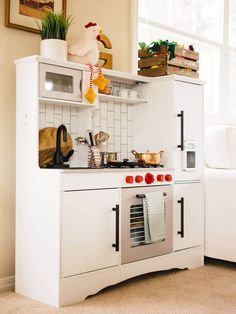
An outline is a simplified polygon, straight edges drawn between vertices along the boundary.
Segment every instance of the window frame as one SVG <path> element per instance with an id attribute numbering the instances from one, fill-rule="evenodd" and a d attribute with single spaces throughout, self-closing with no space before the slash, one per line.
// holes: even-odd
<path id="1" fill-rule="evenodd" d="M 208 114 L 206 115 L 210 120 L 221 121 L 225 123 L 229 122 L 230 123 L 236 124 L 236 108 L 234 111 L 229 103 L 229 55 L 230 51 L 235 52 L 236 54 L 236 48 L 229 45 L 229 12 L 230 0 L 223 0 L 223 34 L 222 43 L 202 37 L 197 35 L 182 31 L 171 26 L 166 25 L 150 20 L 147 21 L 145 18 L 139 18 L 138 13 L 138 0 L 131 0 L 131 54 L 132 52 L 131 61 L 131 67 L 132 73 L 137 73 L 138 67 L 138 54 L 137 50 L 138 34 L 138 23 L 140 22 L 151 25 L 152 27 L 156 27 L 165 31 L 171 32 L 188 38 L 194 40 L 210 45 L 219 49 L 220 53 L 219 74 L 219 84 L 220 88 L 219 93 L 219 112 L 216 114 Z"/>

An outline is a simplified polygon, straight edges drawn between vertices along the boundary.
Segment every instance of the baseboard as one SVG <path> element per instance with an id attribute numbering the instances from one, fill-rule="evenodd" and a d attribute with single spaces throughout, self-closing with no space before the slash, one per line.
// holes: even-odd
<path id="1" fill-rule="evenodd" d="M 13 289 L 15 286 L 15 278 L 14 276 L 11 276 L 7 277 L 0 279 L 0 291 L 6 290 L 9 289 Z"/>

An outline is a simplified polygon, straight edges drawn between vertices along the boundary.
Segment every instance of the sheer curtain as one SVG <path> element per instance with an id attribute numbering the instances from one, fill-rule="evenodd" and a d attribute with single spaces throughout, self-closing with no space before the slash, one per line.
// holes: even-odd
<path id="1" fill-rule="evenodd" d="M 206 81 L 205 92 L 205 113 L 208 115 L 216 115 L 220 116 L 227 115 L 236 116 L 236 80 L 236 0 L 138 0 L 138 42 L 143 41 L 148 44 L 154 40 L 164 39 L 173 40 L 188 47 L 189 43 L 193 45 L 196 51 L 200 52 L 200 78 Z"/>

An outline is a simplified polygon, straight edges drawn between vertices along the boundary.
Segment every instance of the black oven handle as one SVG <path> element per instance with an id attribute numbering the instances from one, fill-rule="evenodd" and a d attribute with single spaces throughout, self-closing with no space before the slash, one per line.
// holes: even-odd
<path id="1" fill-rule="evenodd" d="M 180 200 L 178 200 L 179 205 L 180 203 L 181 205 L 181 218 L 180 216 L 181 220 L 181 230 L 177 232 L 177 233 L 181 235 L 181 238 L 185 237 L 184 236 L 184 199 L 182 196 Z"/>
<path id="2" fill-rule="evenodd" d="M 136 198 L 138 198 L 142 199 L 146 197 L 145 194 L 138 194 L 137 193 Z M 164 192 L 163 195 L 164 196 L 166 196 L 168 194 Z"/>
<path id="3" fill-rule="evenodd" d="M 111 210 L 116 212 L 116 233 L 115 237 L 116 241 L 115 239 L 116 243 L 114 244 L 112 244 L 112 248 L 113 246 L 118 253 L 119 251 L 119 204 L 118 206 L 117 204 L 115 208 L 111 208 L 113 209 Z"/>

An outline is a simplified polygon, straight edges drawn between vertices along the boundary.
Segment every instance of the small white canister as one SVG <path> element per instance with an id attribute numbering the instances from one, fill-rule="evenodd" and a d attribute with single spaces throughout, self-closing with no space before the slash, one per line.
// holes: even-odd
<path id="1" fill-rule="evenodd" d="M 77 145 L 76 149 L 77 153 L 77 159 L 76 163 L 77 167 L 84 168 L 88 168 L 89 166 L 89 149 L 86 138 L 81 137 L 77 137 L 76 139 Z"/>

